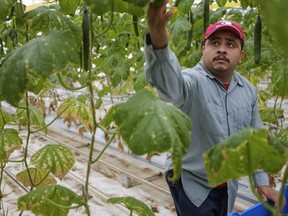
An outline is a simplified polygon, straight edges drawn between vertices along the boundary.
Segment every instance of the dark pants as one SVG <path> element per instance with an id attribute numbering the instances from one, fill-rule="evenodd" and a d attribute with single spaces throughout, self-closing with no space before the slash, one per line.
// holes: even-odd
<path id="1" fill-rule="evenodd" d="M 227 207 L 228 201 L 227 188 L 215 188 L 211 190 L 208 196 L 204 202 L 198 207 L 193 204 L 186 195 L 185 193 L 180 179 L 175 182 L 169 182 L 166 177 L 166 179 L 176 208 L 177 215 L 180 216 L 227 216 Z"/>

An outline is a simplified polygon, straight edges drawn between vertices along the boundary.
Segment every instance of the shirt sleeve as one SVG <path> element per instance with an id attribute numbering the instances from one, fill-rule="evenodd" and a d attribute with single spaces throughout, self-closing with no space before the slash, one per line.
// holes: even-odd
<path id="1" fill-rule="evenodd" d="M 148 33 L 146 36 L 146 43 L 144 48 L 146 61 L 144 68 L 146 79 L 152 86 L 156 88 L 159 96 L 162 100 L 173 103 L 175 106 L 180 107 L 184 102 L 184 97 L 185 97 L 183 88 L 184 84 L 183 77 L 181 73 L 181 69 L 177 58 L 174 53 L 170 50 L 168 46 L 162 49 L 154 50 L 151 43 L 150 35 Z"/>

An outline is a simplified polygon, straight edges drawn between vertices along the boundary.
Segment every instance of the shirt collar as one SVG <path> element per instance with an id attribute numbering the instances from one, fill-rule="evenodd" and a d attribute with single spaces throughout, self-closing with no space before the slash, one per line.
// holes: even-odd
<path id="1" fill-rule="evenodd" d="M 200 72 L 204 74 L 211 79 L 218 79 L 208 71 L 205 67 L 202 60 L 196 65 L 201 68 Z M 243 86 L 243 83 L 241 79 L 240 80 L 240 76 L 237 71 L 236 73 L 235 70 L 231 81 L 231 82 L 233 81 L 238 84 L 238 85 Z"/>

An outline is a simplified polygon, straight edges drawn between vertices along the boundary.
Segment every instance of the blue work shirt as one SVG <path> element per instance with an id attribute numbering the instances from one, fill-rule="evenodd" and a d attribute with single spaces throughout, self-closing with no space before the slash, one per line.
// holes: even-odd
<path id="1" fill-rule="evenodd" d="M 181 178 L 184 190 L 187 196 L 193 204 L 199 207 L 207 197 L 212 188 L 208 184 L 207 176 L 202 155 L 213 146 L 218 143 L 226 139 L 232 134 L 246 127 L 261 128 L 262 124 L 258 110 L 257 89 L 245 78 L 235 71 L 227 91 L 221 82 L 207 70 L 201 60 L 195 67 L 187 69 L 181 70 L 178 60 L 174 53 L 168 47 L 158 50 L 154 50 L 149 40 L 149 34 L 146 39 L 145 50 L 146 61 L 145 66 L 146 79 L 152 86 L 156 88 L 159 97 L 163 100 L 173 104 L 187 114 L 190 118 L 192 122 L 191 140 L 188 152 L 183 158 Z M 238 187 L 238 180 L 236 179 L 228 182 L 228 211 L 232 211 L 233 206 L 235 201 Z M 260 170 L 253 175 L 254 183 L 258 186 L 269 185 L 268 174 Z M 169 152 L 167 153 L 166 170 L 172 169 L 172 164 Z"/>

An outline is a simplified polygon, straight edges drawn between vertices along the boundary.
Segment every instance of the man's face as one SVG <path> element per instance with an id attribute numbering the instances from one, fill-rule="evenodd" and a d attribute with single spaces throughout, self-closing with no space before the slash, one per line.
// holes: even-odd
<path id="1" fill-rule="evenodd" d="M 232 32 L 225 30 L 221 31 L 218 31 L 212 34 L 206 41 L 202 49 L 202 55 L 203 53 L 202 59 L 205 67 L 215 76 L 221 80 L 221 78 L 231 78 L 235 68 L 241 60 L 244 55 L 244 51 L 241 48 L 241 42 L 237 35 Z"/>

